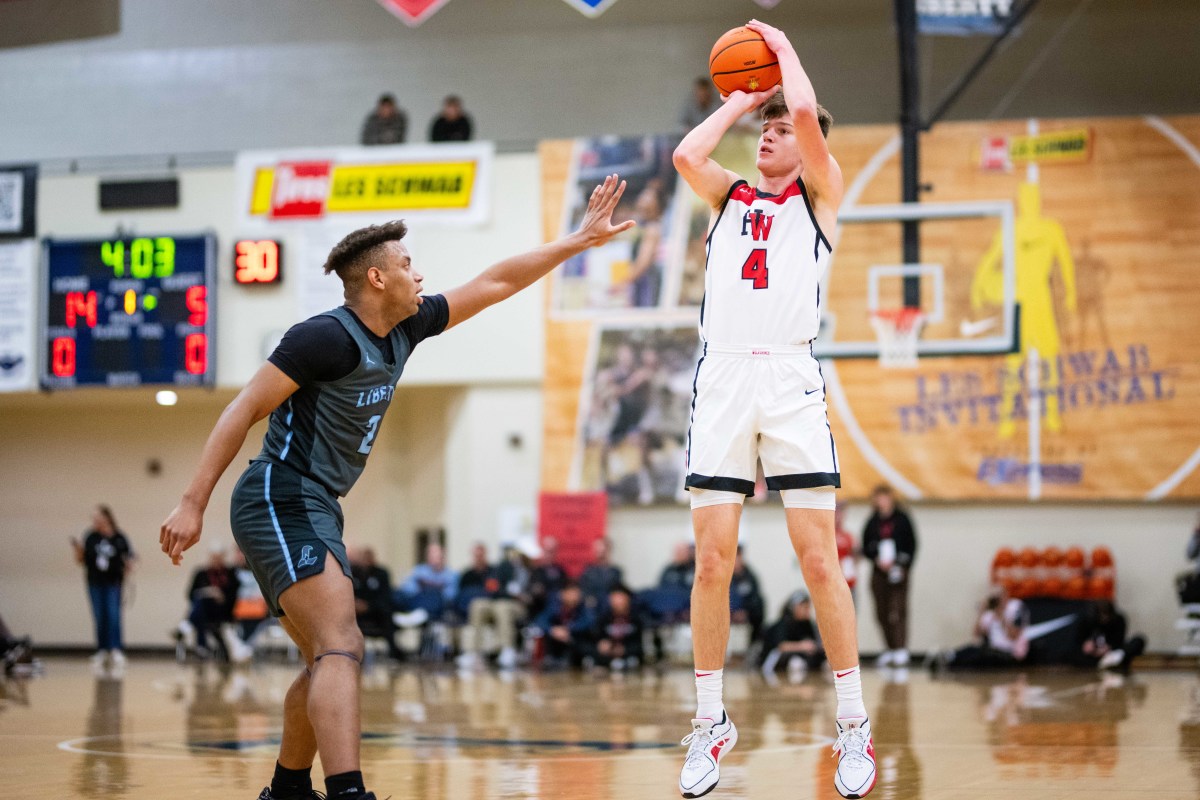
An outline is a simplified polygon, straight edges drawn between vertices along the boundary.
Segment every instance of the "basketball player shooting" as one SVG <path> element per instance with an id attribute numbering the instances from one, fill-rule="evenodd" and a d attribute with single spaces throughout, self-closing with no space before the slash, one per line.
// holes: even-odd
<path id="1" fill-rule="evenodd" d="M 626 187 L 614 174 L 594 189 L 579 228 L 568 236 L 494 265 L 469 282 L 442 295 L 422 297 L 422 278 L 402 240 L 408 230 L 401 220 L 349 233 L 330 253 L 324 272 L 335 272 L 343 283 L 346 304 L 293 326 L 267 361 L 221 415 L 204 448 L 197 470 L 181 501 L 161 526 L 160 548 L 176 564 L 200 540 L 203 516 L 214 486 L 241 447 L 251 425 L 271 415 L 263 447 L 240 478 L 232 496 L 232 531 L 271 609 L 302 652 L 306 665 L 285 696 L 283 735 L 274 776 L 258 800 L 316 800 L 310 773 L 316 754 L 320 755 L 329 800 L 376 800 L 364 787 L 360 764 L 359 670 L 365 645 L 356 621 L 350 566 L 342 539 L 342 512 L 337 498 L 346 495 L 362 472 L 406 361 L 419 341 L 453 327 L 534 283 L 563 261 L 634 226 L 633 220 L 614 226 L 610 218 Z"/>
<path id="2" fill-rule="evenodd" d="M 818 103 L 811 83 L 784 32 L 754 20 L 744 27 L 758 32 L 779 63 L 783 91 L 732 92 L 721 107 L 685 137 L 674 153 L 674 166 L 713 211 L 700 328 L 704 352 L 697 367 L 693 413 L 688 445 L 686 486 L 690 492 L 696 547 L 696 570 L 691 606 L 698 706 L 678 787 L 685 798 L 701 797 L 717 786 L 721 758 L 737 743 L 737 730 L 722 704 L 722 673 L 730 625 L 729 594 L 743 500 L 754 493 L 757 462 L 761 459 L 767 486 L 782 493 L 788 531 L 815 608 L 819 630 L 834 674 L 838 701 L 835 787 L 844 798 L 863 798 L 874 786 L 876 773 L 870 727 L 863 701 L 859 674 L 854 605 L 838 561 L 834 527 L 835 489 L 841 485 L 836 451 L 827 419 L 824 382 L 810 346 L 818 333 L 821 307 L 819 283 L 831 257 L 831 241 L 843 192 L 843 178 L 825 140 L 832 117 Z M 760 175 L 755 188 L 710 158 L 722 137 L 744 114 L 761 107 L 762 124 L 756 163 Z"/>

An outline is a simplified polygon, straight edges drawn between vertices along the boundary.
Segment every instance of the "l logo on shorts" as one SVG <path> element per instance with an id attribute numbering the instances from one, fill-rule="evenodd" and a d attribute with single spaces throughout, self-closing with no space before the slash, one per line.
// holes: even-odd
<path id="1" fill-rule="evenodd" d="M 312 555 L 313 546 L 309 545 L 304 545 L 302 549 L 301 553 L 296 565 L 298 568 L 302 568 L 314 565 L 318 563 L 318 559 Z"/>

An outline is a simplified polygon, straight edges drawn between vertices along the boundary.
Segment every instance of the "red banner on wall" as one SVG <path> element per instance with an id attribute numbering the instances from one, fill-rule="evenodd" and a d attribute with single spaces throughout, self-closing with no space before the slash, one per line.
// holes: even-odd
<path id="1" fill-rule="evenodd" d="M 554 538 L 559 544 L 558 562 L 572 578 L 578 578 L 587 564 L 591 561 L 593 542 L 606 535 L 607 496 L 605 492 L 563 493 L 543 493 L 539 495 L 538 538 L 541 543 L 547 538 Z"/>
<path id="2" fill-rule="evenodd" d="M 411 27 L 418 26 L 444 6 L 450 0 L 377 0 L 381 5 Z"/>

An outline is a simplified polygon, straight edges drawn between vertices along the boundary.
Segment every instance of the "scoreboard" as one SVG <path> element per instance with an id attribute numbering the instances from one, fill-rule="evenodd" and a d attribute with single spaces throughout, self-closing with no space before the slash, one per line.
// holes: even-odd
<path id="1" fill-rule="evenodd" d="M 183 386 L 212 385 L 215 380 L 212 303 L 215 280 L 216 238 L 211 234 L 192 236 L 157 236 L 43 241 L 42 342 L 45 347 L 39 376 L 43 387 L 51 389 L 90 385 L 119 386 L 166 384 Z"/>

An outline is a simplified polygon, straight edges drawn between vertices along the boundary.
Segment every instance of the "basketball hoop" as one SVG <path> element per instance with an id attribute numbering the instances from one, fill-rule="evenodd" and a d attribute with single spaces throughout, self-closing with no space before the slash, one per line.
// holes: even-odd
<path id="1" fill-rule="evenodd" d="M 912 368 L 918 365 L 917 346 L 920 330 L 926 318 L 919 307 L 901 307 L 897 308 L 875 310 L 871 312 L 871 323 L 876 332 L 879 345 L 879 364 L 885 368 Z"/>

